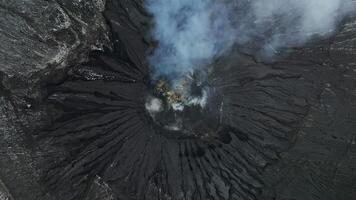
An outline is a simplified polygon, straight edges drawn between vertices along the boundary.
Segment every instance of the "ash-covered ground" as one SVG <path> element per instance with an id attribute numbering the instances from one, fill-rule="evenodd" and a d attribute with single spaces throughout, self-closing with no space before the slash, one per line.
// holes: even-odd
<path id="1" fill-rule="evenodd" d="M 149 58 L 157 48 L 157 42 L 149 34 L 152 27 L 152 18 L 141 0 L 40 1 L 30 0 L 0 1 L 0 38 L 2 45 L 0 53 L 0 200 L 198 200 L 354 200 L 356 194 L 356 16 L 348 15 L 339 23 L 335 32 L 327 37 L 316 37 L 301 45 L 283 48 L 267 59 L 255 54 L 258 40 L 242 47 L 238 44 L 208 64 L 201 76 L 189 75 L 187 94 L 174 91 L 169 85 L 165 88 L 152 76 Z"/>

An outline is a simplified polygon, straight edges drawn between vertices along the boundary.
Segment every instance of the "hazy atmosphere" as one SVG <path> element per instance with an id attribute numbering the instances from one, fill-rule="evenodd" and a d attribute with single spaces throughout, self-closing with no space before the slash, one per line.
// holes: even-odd
<path id="1" fill-rule="evenodd" d="M 155 25 L 152 35 L 160 43 L 158 48 L 150 59 L 152 67 L 156 70 L 155 75 L 180 75 L 205 65 L 228 50 L 235 44 L 243 45 L 253 41 L 260 49 L 260 53 L 269 56 L 273 55 L 279 48 L 300 45 L 304 43 L 314 36 L 325 36 L 331 34 L 342 19 L 355 8 L 351 0 L 273 0 L 267 1 L 263 0 L 247 1 L 187 0 L 148 0 L 146 6 L 154 17 Z"/>

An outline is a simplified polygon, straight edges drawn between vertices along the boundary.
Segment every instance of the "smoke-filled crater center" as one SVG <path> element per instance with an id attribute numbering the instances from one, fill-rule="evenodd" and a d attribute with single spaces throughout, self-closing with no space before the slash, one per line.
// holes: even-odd
<path id="1" fill-rule="evenodd" d="M 157 132 L 176 138 L 198 138 L 205 139 L 214 138 L 223 126 L 221 122 L 222 119 L 223 105 L 221 98 L 216 94 L 213 88 L 209 83 L 207 76 L 197 72 L 193 73 L 187 73 L 181 78 L 173 82 L 167 78 L 162 77 L 152 80 L 149 86 L 148 93 L 145 104 L 145 108 L 149 117 L 152 121 L 152 123 Z"/>

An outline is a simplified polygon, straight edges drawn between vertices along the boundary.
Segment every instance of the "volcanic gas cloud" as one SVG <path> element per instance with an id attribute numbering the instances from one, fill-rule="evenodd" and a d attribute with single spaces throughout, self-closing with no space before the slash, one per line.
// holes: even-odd
<path id="1" fill-rule="evenodd" d="M 338 22 L 355 8 L 354 3 L 350 0 L 256 0 L 252 1 L 246 0 L 237 1 L 219 0 L 148 0 L 146 4 L 147 9 L 153 16 L 155 23 L 153 33 L 153 37 L 159 42 L 159 46 L 151 57 L 150 62 L 156 76 L 164 75 L 174 80 L 186 73 L 205 66 L 215 59 L 228 51 L 235 45 L 254 45 L 258 50 L 254 53 L 270 56 L 276 53 L 280 48 L 300 45 L 306 42 L 315 35 L 321 37 L 330 35 L 337 27 Z"/>

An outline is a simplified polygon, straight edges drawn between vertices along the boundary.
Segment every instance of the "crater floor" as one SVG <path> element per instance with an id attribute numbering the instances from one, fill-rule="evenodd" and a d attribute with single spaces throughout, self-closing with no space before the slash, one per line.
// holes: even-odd
<path id="1" fill-rule="evenodd" d="M 0 199 L 31 200 L 64 199 L 110 200 L 114 199 L 133 200 L 184 200 L 265 200 L 308 199 L 352 200 L 356 194 L 356 158 L 356 63 L 356 17 L 350 17 L 341 24 L 338 31 L 331 38 L 314 40 L 301 47 L 285 50 L 272 61 L 261 60 L 243 50 L 236 48 L 211 64 L 204 90 L 191 90 L 190 96 L 204 97 L 203 91 L 207 91 L 206 104 L 184 104 L 184 109 L 173 109 L 166 97 L 156 96 L 152 91 L 147 55 L 156 46 L 147 36 L 150 19 L 139 0 L 107 1 L 105 10 L 101 1 L 85 2 L 77 0 L 70 3 L 58 0 L 49 2 L 51 12 L 68 16 L 57 18 L 71 21 L 69 27 L 64 21 L 60 35 L 75 34 L 77 41 L 71 41 L 71 37 L 59 38 L 51 23 L 39 25 L 22 17 L 19 6 L 12 8 L 8 2 L 0 3 L 1 15 L 25 23 L 16 25 L 0 23 L 0 35 L 3 41 L 9 42 L 11 37 L 4 33 L 21 33 L 17 28 L 32 27 L 44 44 L 53 47 L 53 52 L 62 44 L 70 49 L 60 61 L 52 63 L 54 53 L 41 53 L 45 58 L 26 57 L 26 65 L 14 59 L 4 59 L 8 51 L 0 51 L 0 73 Z M 29 55 L 21 44 L 4 45 L 5 50 L 19 49 L 19 55 Z M 95 24 L 95 28 L 83 32 L 79 27 L 86 23 Z M 47 6 L 35 1 L 31 1 L 31 9 L 37 10 Z M 17 37 L 27 39 L 35 43 L 39 41 L 25 33 Z M 91 15 L 98 16 L 99 22 L 87 22 Z M 39 15 L 30 15 L 30 19 L 43 19 Z M 91 51 L 88 57 L 83 50 Z M 40 37 L 43 30 L 46 37 Z"/>

